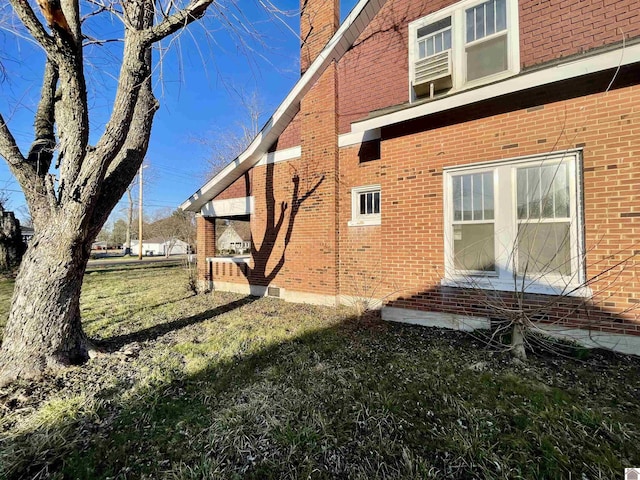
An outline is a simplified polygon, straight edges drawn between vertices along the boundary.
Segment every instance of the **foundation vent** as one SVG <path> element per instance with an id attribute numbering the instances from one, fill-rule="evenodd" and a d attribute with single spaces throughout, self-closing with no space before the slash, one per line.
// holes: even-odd
<path id="1" fill-rule="evenodd" d="M 267 290 L 267 295 L 270 297 L 280 297 L 280 288 L 278 287 L 273 287 L 269 286 Z"/>

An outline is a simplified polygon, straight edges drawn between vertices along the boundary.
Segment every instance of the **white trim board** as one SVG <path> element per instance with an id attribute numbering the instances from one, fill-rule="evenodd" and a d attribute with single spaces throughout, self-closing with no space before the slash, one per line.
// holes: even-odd
<path id="1" fill-rule="evenodd" d="M 248 197 L 243 197 L 211 201 L 202 206 L 201 213 L 203 216 L 216 217 L 250 215 L 254 212 L 254 199 L 253 195 Z"/>
<path id="2" fill-rule="evenodd" d="M 205 262 L 212 263 L 221 263 L 250 264 L 251 260 L 250 255 L 245 257 L 207 257 Z"/>
<path id="3" fill-rule="evenodd" d="M 465 331 L 473 331 L 479 329 L 490 329 L 490 319 L 482 317 L 475 317 L 439 312 L 434 312 L 414 310 L 402 308 L 383 306 L 381 314 L 383 320 L 432 327 L 444 328 Z"/>
<path id="4" fill-rule="evenodd" d="M 290 148 L 268 153 L 262 156 L 262 158 L 256 164 L 256 166 L 263 166 L 269 164 L 273 164 L 285 161 L 293 160 L 297 159 L 301 157 L 301 146 L 296 146 Z"/>
<path id="5" fill-rule="evenodd" d="M 352 132 L 344 134 L 339 135 L 338 140 L 338 145 L 340 148 L 354 145 L 358 145 L 363 143 L 369 141 L 380 139 L 381 135 L 380 129 L 373 129 L 360 132 Z"/>
<path id="6" fill-rule="evenodd" d="M 294 303 L 308 304 L 337 307 L 339 298 L 335 296 L 329 295 L 318 294 L 306 292 L 291 291 L 278 286 L 280 293 L 280 297 L 275 297 L 287 302 Z M 222 282 L 214 279 L 213 284 L 214 290 L 224 291 L 260 297 L 267 296 L 268 292 L 268 287 L 255 285 L 244 283 Z"/>
<path id="7" fill-rule="evenodd" d="M 554 66 L 519 75 L 503 81 L 459 93 L 376 117 L 352 123 L 352 133 L 367 131 L 426 116 L 440 112 L 540 86 L 574 78 L 640 62 L 640 43 L 634 45 L 584 57 Z"/>
<path id="8" fill-rule="evenodd" d="M 605 349 L 624 354 L 640 356 L 640 336 L 627 335 L 588 330 L 584 329 L 563 327 L 554 325 L 536 324 L 536 331 L 543 333 L 549 336 L 566 340 L 573 341 L 586 348 L 598 348 Z"/>

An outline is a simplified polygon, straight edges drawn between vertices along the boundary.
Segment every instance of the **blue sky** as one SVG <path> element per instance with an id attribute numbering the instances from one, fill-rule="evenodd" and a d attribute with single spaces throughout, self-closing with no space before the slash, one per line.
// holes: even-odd
<path id="1" fill-rule="evenodd" d="M 299 78 L 299 33 L 298 2 L 294 0 L 276 0 L 274 5 L 288 14 L 269 18 L 257 1 L 240 1 L 232 14 L 240 19 L 241 24 L 251 23 L 261 36 L 260 41 L 252 41 L 243 49 L 235 36 L 210 23 L 211 32 L 206 35 L 201 25 L 195 25 L 171 43 L 167 42 L 162 67 L 156 67 L 155 93 L 162 105 L 155 118 L 148 155 L 149 182 L 145 182 L 145 214 L 153 214 L 158 210 L 175 209 L 204 183 L 208 148 L 199 141 L 214 132 L 238 129 L 246 114 L 238 105 L 238 91 L 257 92 L 264 111 L 264 123 Z M 37 103 L 44 58 L 40 49 L 27 40 L 0 29 L 0 59 L 8 75 L 0 84 L 0 109 L 24 152 L 32 139 L 33 112 Z M 117 63 L 110 60 L 118 56 L 120 43 L 112 43 L 86 52 L 90 63 L 86 69 L 90 102 L 91 140 L 95 142 L 108 116 L 111 100 L 116 85 Z M 10 196 L 8 207 L 20 216 L 25 201 L 3 160 L 0 164 L 0 185 Z M 95 36 L 121 36 L 118 23 L 106 24 L 86 24 L 87 30 L 95 32 Z M 342 4 L 342 19 L 355 4 L 355 0 L 350 0 Z M 112 220 L 125 215 L 123 202 L 112 213 Z"/>

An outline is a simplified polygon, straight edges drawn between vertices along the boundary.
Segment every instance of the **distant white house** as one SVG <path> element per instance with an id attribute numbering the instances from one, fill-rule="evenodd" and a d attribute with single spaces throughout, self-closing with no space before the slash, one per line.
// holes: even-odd
<path id="1" fill-rule="evenodd" d="M 187 254 L 189 247 L 187 243 L 178 239 L 168 240 L 167 241 L 157 238 L 153 238 L 148 240 L 143 240 L 142 245 L 142 254 L 148 256 L 156 256 L 160 255 L 164 256 L 169 255 L 174 255 Z M 139 255 L 139 243 L 136 239 L 131 242 L 131 255 Z"/>

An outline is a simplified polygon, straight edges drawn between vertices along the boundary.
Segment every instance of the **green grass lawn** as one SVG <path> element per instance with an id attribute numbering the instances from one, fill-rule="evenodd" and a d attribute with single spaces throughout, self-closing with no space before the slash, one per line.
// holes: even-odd
<path id="1" fill-rule="evenodd" d="M 640 361 L 596 352 L 585 360 L 533 353 L 526 364 L 518 365 L 463 333 L 384 323 L 374 318 L 355 319 L 350 310 L 288 304 L 275 299 L 254 299 L 218 292 L 212 295 L 192 296 L 186 290 L 186 275 L 180 267 L 148 267 L 97 269 L 87 275 L 82 300 L 85 328 L 107 353 L 82 367 L 74 367 L 46 383 L 15 385 L 0 392 L 0 478 L 157 478 L 180 479 L 223 478 L 412 478 L 583 479 L 622 478 L 624 467 L 640 465 Z M 0 308 L 6 313 L 10 284 L 0 284 Z"/>

